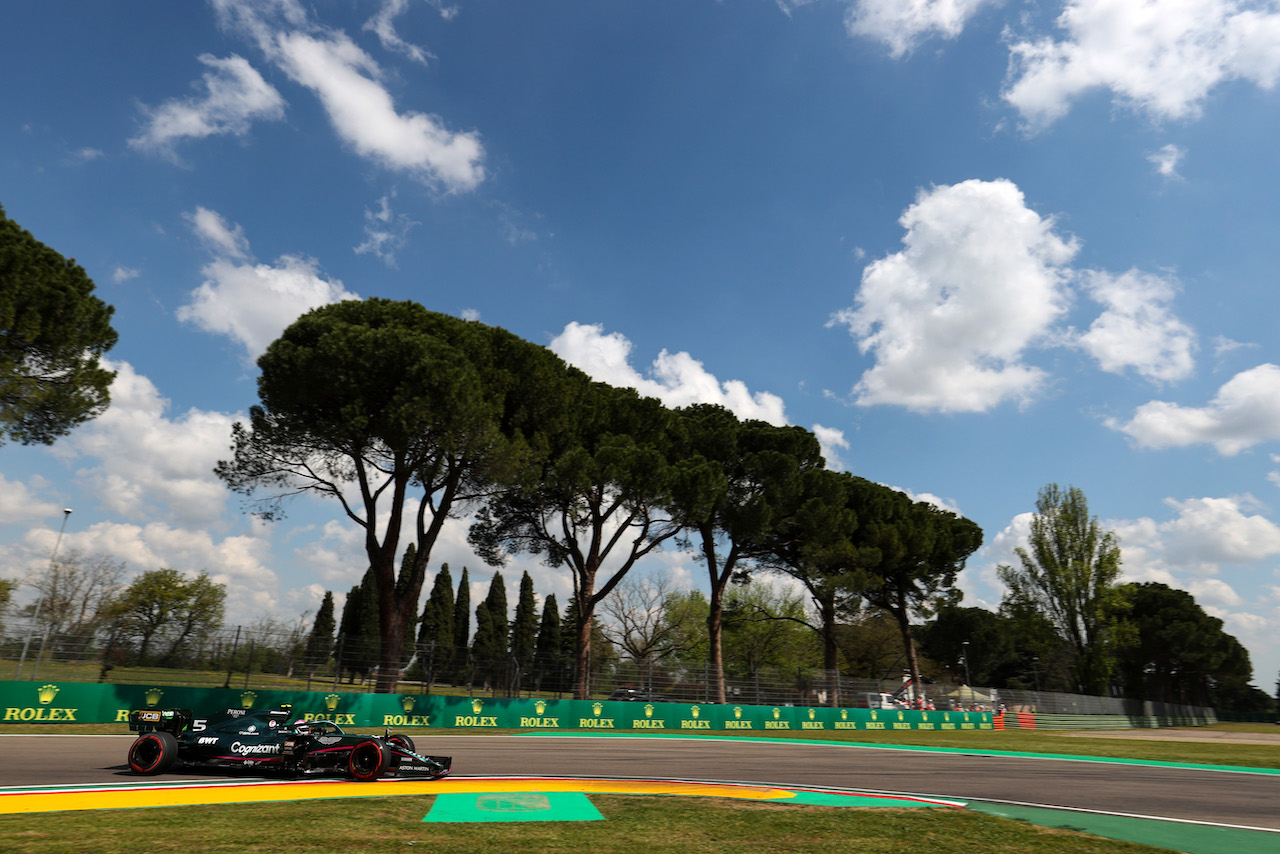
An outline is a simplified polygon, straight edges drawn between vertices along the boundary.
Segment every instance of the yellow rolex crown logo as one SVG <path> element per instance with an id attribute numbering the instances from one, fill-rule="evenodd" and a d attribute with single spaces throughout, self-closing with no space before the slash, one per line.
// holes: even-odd
<path id="1" fill-rule="evenodd" d="M 780 709 L 775 706 L 772 710 L 772 715 L 774 719 L 779 719 L 781 715 Z"/>
<path id="2" fill-rule="evenodd" d="M 734 716 L 737 719 L 741 719 L 743 711 L 740 706 L 735 706 L 733 710 Z"/>
<path id="3" fill-rule="evenodd" d="M 904 714 L 901 710 L 898 713 L 898 719 L 899 721 L 904 720 Z"/>
<path id="4" fill-rule="evenodd" d="M 402 708 L 405 713 L 411 713 L 416 703 L 416 697 L 412 696 L 401 696 L 401 704 Z"/>
<path id="5" fill-rule="evenodd" d="M 652 717 L 654 710 L 654 706 L 651 704 L 646 704 L 644 708 L 644 712 L 646 717 Z"/>
<path id="6" fill-rule="evenodd" d="M 537 715 L 541 716 L 546 711 L 547 705 L 546 701 L 540 699 L 540 700 L 535 701 L 535 710 Z"/>
<path id="7" fill-rule="evenodd" d="M 337 709 L 341 699 L 340 694 L 332 693 L 325 696 L 324 698 L 326 710 L 332 712 Z"/>
<path id="8" fill-rule="evenodd" d="M 812 708 L 808 708 L 808 716 L 810 720 L 814 720 L 816 717 L 816 711 Z"/>
<path id="9" fill-rule="evenodd" d="M 145 701 L 148 706 L 156 706 L 159 702 L 163 694 L 163 690 L 157 687 L 153 687 L 145 692 Z"/>
<path id="10" fill-rule="evenodd" d="M 470 702 L 473 713 L 477 715 L 481 713 L 484 703 L 483 699 L 473 698 Z"/>
<path id="11" fill-rule="evenodd" d="M 700 709 L 698 705 L 692 705 L 691 708 L 691 716 L 694 718 L 698 718 L 700 714 Z"/>
<path id="12" fill-rule="evenodd" d="M 256 693 L 252 691 L 246 691 L 241 694 L 240 699 L 242 708 L 247 709 L 252 707 L 257 697 Z"/>
<path id="13" fill-rule="evenodd" d="M 595 702 L 592 706 L 593 712 L 595 716 L 599 716 L 602 714 L 603 706 L 602 702 Z"/>
<path id="14" fill-rule="evenodd" d="M 848 709 L 840 709 L 841 720 L 848 720 Z"/>
<path id="15" fill-rule="evenodd" d="M 60 689 L 57 685 L 51 684 L 42 685 L 38 690 L 38 696 L 40 704 L 45 705 L 51 703 Z"/>
<path id="16" fill-rule="evenodd" d="M 871 713 L 871 719 L 873 720 L 877 720 L 878 718 L 878 713 L 876 710 L 872 710 Z"/>

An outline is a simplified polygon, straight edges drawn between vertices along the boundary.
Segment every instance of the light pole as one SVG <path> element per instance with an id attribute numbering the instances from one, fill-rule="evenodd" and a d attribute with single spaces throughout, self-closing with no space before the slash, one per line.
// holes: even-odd
<path id="1" fill-rule="evenodd" d="M 68 518 L 73 511 L 69 508 L 65 508 L 62 523 L 53 548 L 50 559 L 50 578 L 52 576 L 61 539 L 65 530 Z M 20 680 L 26 656 L 28 651 L 33 630 L 29 630 L 22 651 L 15 679 Z M 35 606 L 33 618 L 33 627 L 38 624 L 39 617 L 44 595 L 43 590 Z"/>
<path id="2" fill-rule="evenodd" d="M 966 684 L 972 688 L 969 663 L 968 648 L 970 642 L 967 640 L 962 643 L 962 653 L 966 677 Z"/>

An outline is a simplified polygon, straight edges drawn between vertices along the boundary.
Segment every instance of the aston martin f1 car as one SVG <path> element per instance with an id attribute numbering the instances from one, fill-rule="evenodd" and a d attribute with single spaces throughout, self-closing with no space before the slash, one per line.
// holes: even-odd
<path id="1" fill-rule="evenodd" d="M 128 751 L 128 767 L 138 775 L 157 775 L 178 767 L 231 770 L 253 769 L 255 773 L 275 771 L 291 777 L 339 773 L 358 781 L 374 781 L 386 774 L 434 779 L 448 775 L 452 758 L 417 754 L 413 740 L 404 734 L 360 735 L 346 732 L 333 721 L 296 719 L 289 705 L 270 709 L 250 711 L 228 710 L 221 720 L 197 718 L 190 709 L 144 709 L 131 711 L 128 718 L 130 730 L 140 733 Z"/>

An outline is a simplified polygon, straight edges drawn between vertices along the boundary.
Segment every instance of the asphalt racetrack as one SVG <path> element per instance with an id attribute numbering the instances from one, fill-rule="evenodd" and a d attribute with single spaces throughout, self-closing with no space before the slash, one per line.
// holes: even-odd
<path id="1" fill-rule="evenodd" d="M 763 741 L 614 736 L 610 737 L 450 735 L 415 737 L 419 752 L 453 756 L 453 776 L 578 777 L 680 780 L 849 789 L 1046 806 L 1280 831 L 1280 774 L 1240 773 L 1189 766 L 1161 767 L 1106 762 L 909 750 L 789 740 Z M 131 736 L 0 736 L 0 787 L 72 786 L 199 779 L 189 771 L 141 779 L 128 772 L 125 759 Z"/>

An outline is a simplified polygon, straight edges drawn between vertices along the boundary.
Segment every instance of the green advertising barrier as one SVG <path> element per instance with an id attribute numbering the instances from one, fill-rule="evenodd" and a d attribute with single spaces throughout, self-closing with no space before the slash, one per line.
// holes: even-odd
<path id="1" fill-rule="evenodd" d="M 348 728 L 431 727 L 467 729 L 578 730 L 679 733 L 753 734 L 784 731 L 807 732 L 921 730 L 989 730 L 993 728 L 991 713 L 921 711 L 807 707 L 493 698 L 406 694 L 371 694 L 83 683 L 0 681 L 0 723 L 126 723 L 129 710 L 141 708 L 188 708 L 201 717 L 292 704 L 298 719 L 328 719 Z"/>

